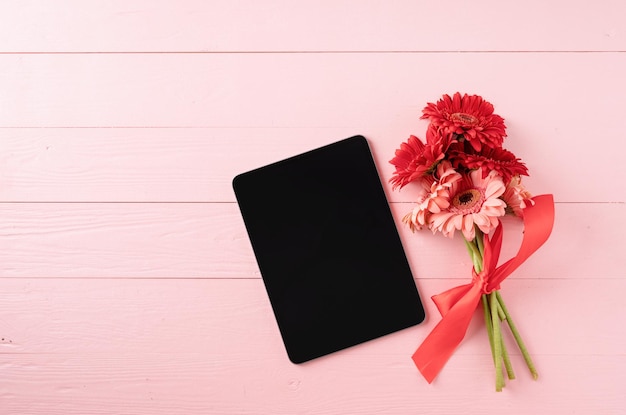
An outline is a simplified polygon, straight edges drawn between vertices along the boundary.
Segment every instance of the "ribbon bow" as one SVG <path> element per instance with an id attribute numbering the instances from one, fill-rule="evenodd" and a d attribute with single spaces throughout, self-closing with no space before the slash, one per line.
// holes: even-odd
<path id="1" fill-rule="evenodd" d="M 534 205 L 526 207 L 523 214 L 524 228 L 524 235 L 518 254 L 500 266 L 496 266 L 499 258 L 502 242 L 502 223 L 498 225 L 491 239 L 484 235 L 484 246 L 483 271 L 478 275 L 474 270 L 472 283 L 459 286 L 432 297 L 441 315 L 442 319 L 421 344 L 412 357 L 413 361 L 427 381 L 431 383 L 441 370 L 463 339 L 482 294 L 487 294 L 499 288 L 501 282 L 506 278 L 540 247 L 548 238 L 552 230 L 554 219 L 554 204 L 552 194 L 533 197 Z"/>

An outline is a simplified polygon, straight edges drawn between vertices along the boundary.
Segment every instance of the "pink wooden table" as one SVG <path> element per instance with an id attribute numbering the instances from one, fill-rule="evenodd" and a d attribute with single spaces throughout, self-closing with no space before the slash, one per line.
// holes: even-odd
<path id="1" fill-rule="evenodd" d="M 406 414 L 411 413 L 626 414 L 625 256 L 624 115 L 626 108 L 626 8 L 622 1 L 437 1 L 220 1 L 33 0 L 3 3 L 0 29 L 0 414 Z M 484 95 L 508 121 L 507 147 L 525 160 L 532 174 L 526 183 L 534 193 L 555 193 L 557 220 L 551 240 L 507 281 L 502 289 L 540 370 L 536 383 L 524 370 L 520 354 L 512 355 L 519 376 L 500 393 L 494 392 L 491 356 L 479 312 L 466 338 L 434 384 L 426 384 L 409 357 L 439 319 L 428 297 L 467 280 L 471 264 L 461 242 L 427 234 L 400 233 L 429 315 L 423 324 L 303 365 L 288 362 L 230 185 L 233 175 L 351 135 L 362 134 L 369 139 L 384 182 L 391 178 L 393 150 L 412 133 L 421 135 L 426 125 L 418 119 L 424 103 L 456 90 Z M 411 192 L 389 192 L 393 212 L 398 221 L 410 207 Z"/>

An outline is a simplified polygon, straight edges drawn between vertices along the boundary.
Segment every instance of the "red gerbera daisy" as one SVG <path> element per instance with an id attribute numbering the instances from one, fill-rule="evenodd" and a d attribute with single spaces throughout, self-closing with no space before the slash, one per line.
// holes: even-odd
<path id="1" fill-rule="evenodd" d="M 442 132 L 434 128 L 428 128 L 426 135 L 426 143 L 424 144 L 418 137 L 411 135 L 406 143 L 402 143 L 400 148 L 395 151 L 395 157 L 389 162 L 397 167 L 390 181 L 394 189 L 398 187 L 401 188 L 407 184 L 433 172 L 438 162 L 444 158 L 451 141 L 451 134 L 441 134 Z"/>
<path id="2" fill-rule="evenodd" d="M 528 176 L 528 170 L 524 163 L 511 152 L 502 148 L 484 149 L 481 153 L 475 154 L 469 154 L 460 152 L 456 152 L 452 158 L 455 167 L 463 166 L 469 169 L 482 169 L 482 178 L 484 178 L 493 170 L 499 173 L 503 178 L 504 183 L 508 183 L 513 176 L 522 175 Z"/>
<path id="3" fill-rule="evenodd" d="M 422 119 L 429 119 L 433 126 L 442 129 L 446 132 L 462 135 L 472 146 L 476 151 L 480 151 L 483 145 L 492 148 L 500 147 L 506 134 L 504 120 L 500 115 L 493 114 L 494 106 L 479 96 L 466 94 L 462 96 L 457 91 L 452 98 L 446 94 L 435 104 L 430 102 L 423 110 Z"/>

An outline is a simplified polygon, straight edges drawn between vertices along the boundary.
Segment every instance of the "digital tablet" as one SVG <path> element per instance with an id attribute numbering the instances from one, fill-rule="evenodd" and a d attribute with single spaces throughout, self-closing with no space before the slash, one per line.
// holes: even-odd
<path id="1" fill-rule="evenodd" d="M 373 159 L 366 138 L 355 136 L 239 175 L 233 179 L 233 187 L 260 271 L 289 359 L 295 363 L 301 363 L 420 323 L 424 318 L 424 310 Z"/>

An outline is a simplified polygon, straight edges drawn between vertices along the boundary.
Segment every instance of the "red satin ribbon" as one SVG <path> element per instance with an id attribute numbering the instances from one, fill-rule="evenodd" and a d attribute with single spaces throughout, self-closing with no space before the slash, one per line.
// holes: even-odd
<path id="1" fill-rule="evenodd" d="M 552 230 L 554 219 L 554 204 L 552 195 L 541 195 L 533 198 L 535 205 L 524 208 L 524 236 L 517 255 L 496 268 L 502 243 L 502 224 L 498 225 L 491 239 L 484 235 L 484 244 L 483 271 L 479 274 L 473 273 L 472 283 L 456 287 L 432 297 L 443 318 L 422 343 L 412 357 L 416 365 L 427 381 L 431 383 L 441 370 L 463 339 L 482 294 L 489 293 L 499 288 L 500 283 L 507 277 L 540 247 L 548 238 Z"/>

